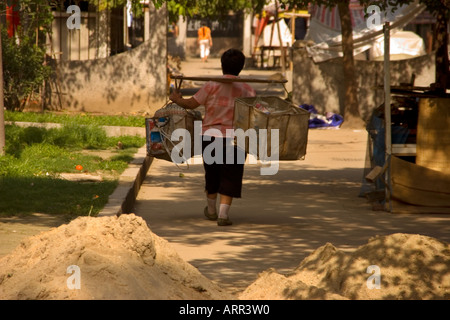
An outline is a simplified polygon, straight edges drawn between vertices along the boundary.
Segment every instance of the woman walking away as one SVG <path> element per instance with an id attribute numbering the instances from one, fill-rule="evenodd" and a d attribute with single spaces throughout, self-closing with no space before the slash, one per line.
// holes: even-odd
<path id="1" fill-rule="evenodd" d="M 207 62 L 208 57 L 210 53 L 210 49 L 212 46 L 212 42 L 211 31 L 209 27 L 207 26 L 205 22 L 202 22 L 202 27 L 198 29 L 198 44 L 200 48 L 200 55 L 203 62 Z"/>
<path id="2" fill-rule="evenodd" d="M 210 220 L 217 221 L 218 226 L 228 226 L 232 224 L 228 215 L 233 198 L 240 198 L 241 194 L 245 157 L 241 154 L 245 152 L 233 144 L 234 137 L 233 122 L 235 98 L 244 97 L 253 97 L 256 93 L 251 86 L 243 82 L 221 82 L 209 81 L 203 85 L 195 95 L 188 99 L 184 99 L 179 91 L 174 91 L 169 98 L 178 105 L 187 109 L 194 109 L 201 105 L 205 106 L 205 114 L 202 125 L 202 151 L 205 174 L 205 186 L 207 205 L 204 210 L 204 215 Z M 237 78 L 244 66 L 245 56 L 240 50 L 230 49 L 223 53 L 221 58 L 223 78 Z M 219 211 L 216 207 L 218 197 L 220 202 Z"/>

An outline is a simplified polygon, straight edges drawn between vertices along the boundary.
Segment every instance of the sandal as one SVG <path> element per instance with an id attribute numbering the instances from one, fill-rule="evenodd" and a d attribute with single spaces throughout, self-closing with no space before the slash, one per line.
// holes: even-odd
<path id="1" fill-rule="evenodd" d="M 219 218 L 218 217 L 217 224 L 219 226 L 227 226 L 232 225 L 232 221 L 228 218 L 227 219 Z"/>
<path id="2" fill-rule="evenodd" d="M 204 210 L 204 215 L 210 220 L 214 221 L 218 219 L 218 217 L 217 213 L 211 214 L 209 214 L 207 205 Z"/>

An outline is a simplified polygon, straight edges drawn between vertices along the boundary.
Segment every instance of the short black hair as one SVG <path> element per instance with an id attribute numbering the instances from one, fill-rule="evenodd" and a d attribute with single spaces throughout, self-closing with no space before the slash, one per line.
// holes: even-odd
<path id="1" fill-rule="evenodd" d="M 245 57 L 243 53 L 239 50 L 237 49 L 229 49 L 223 53 L 221 58 L 222 70 L 223 74 L 228 74 L 238 76 L 239 74 L 242 70 L 244 66 L 245 62 Z"/>

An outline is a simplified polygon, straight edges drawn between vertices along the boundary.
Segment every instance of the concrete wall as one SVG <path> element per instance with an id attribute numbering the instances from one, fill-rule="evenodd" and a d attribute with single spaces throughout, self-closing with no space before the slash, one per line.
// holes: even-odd
<path id="1" fill-rule="evenodd" d="M 234 13 L 236 14 L 231 14 L 223 20 L 208 21 L 207 24 L 211 29 L 211 34 L 213 42 L 213 45 L 210 52 L 211 57 L 221 57 L 222 53 L 230 48 L 243 49 L 243 35 L 244 15 L 240 13 Z M 187 18 L 185 52 L 187 57 L 200 57 L 200 50 L 197 42 L 198 30 L 201 27 L 202 19 L 193 17 L 195 18 Z"/>
<path id="2" fill-rule="evenodd" d="M 292 84 L 293 102 L 297 104 L 313 104 L 320 113 L 328 111 L 343 114 L 344 106 L 343 76 L 342 59 L 339 58 L 316 64 L 308 56 L 305 48 L 295 43 L 293 50 L 293 69 Z M 356 64 L 360 111 L 363 119 L 368 119 L 373 109 L 381 105 L 384 101 L 384 91 L 375 87 L 384 85 L 383 61 L 366 61 L 356 60 Z M 411 59 L 405 60 L 391 61 L 391 85 L 397 85 L 410 82 L 412 74 L 416 74 L 415 86 L 428 86 L 435 81 L 435 62 L 434 54 L 431 54 Z"/>
<path id="3" fill-rule="evenodd" d="M 242 37 L 217 37 L 213 39 L 213 45 L 210 51 L 210 57 L 220 58 L 225 51 L 231 48 L 234 48 L 242 50 Z M 200 58 L 200 49 L 196 38 L 189 37 L 186 41 L 186 56 L 191 57 Z"/>
<path id="4" fill-rule="evenodd" d="M 185 19 L 180 15 L 177 25 L 179 29 L 179 33 L 178 37 L 169 36 L 168 41 L 168 53 L 174 56 L 179 56 L 182 60 L 187 57 L 194 58 L 200 58 L 200 50 L 197 41 L 196 33 L 197 23 L 188 22 L 188 18 Z M 215 32 L 213 29 L 213 46 L 211 49 L 211 57 L 219 58 L 227 49 L 232 48 L 242 49 L 247 57 L 251 56 L 252 40 L 251 28 L 252 16 L 250 15 L 243 15 L 242 29 L 238 32 L 230 32 L 227 36 L 223 36 L 223 32 L 221 37 L 215 36 Z"/>
<path id="5" fill-rule="evenodd" d="M 149 40 L 129 51 L 111 57 L 85 61 L 69 61 L 59 62 L 56 68 L 56 76 L 52 84 L 52 92 L 47 103 L 47 107 L 54 110 L 63 109 L 73 111 L 95 112 L 111 114 L 146 111 L 152 114 L 156 110 L 162 107 L 166 99 L 167 87 L 167 43 L 166 39 L 167 27 L 167 12 L 165 7 L 157 10 L 152 6 L 150 10 L 150 25 Z M 61 93 L 58 98 L 57 92 Z"/>

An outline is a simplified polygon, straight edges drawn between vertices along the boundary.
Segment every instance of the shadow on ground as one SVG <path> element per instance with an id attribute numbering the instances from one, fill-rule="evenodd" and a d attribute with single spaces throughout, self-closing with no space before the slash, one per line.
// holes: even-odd
<path id="1" fill-rule="evenodd" d="M 450 242 L 450 217 L 434 215 L 396 215 L 381 211 L 372 211 L 366 199 L 358 197 L 361 185 L 361 168 L 322 169 L 304 164 L 300 161 L 281 163 L 280 170 L 276 176 L 260 176 L 258 165 L 248 165 L 245 170 L 243 199 L 235 199 L 229 216 L 235 224 L 229 227 L 218 227 L 214 222 L 204 219 L 202 211 L 205 205 L 203 193 L 203 169 L 201 165 L 192 165 L 184 174 L 184 178 L 180 178 L 177 169 L 162 163 L 154 163 L 141 189 L 135 209 L 136 213 L 144 218 L 153 232 L 169 241 L 184 259 L 199 269 L 201 273 L 235 293 L 241 291 L 254 281 L 259 273 L 269 268 L 273 268 L 282 273 L 290 272 L 308 255 L 314 250 L 328 242 L 343 250 L 353 250 L 366 243 L 371 236 L 397 233 L 417 233 L 431 236 Z"/>

